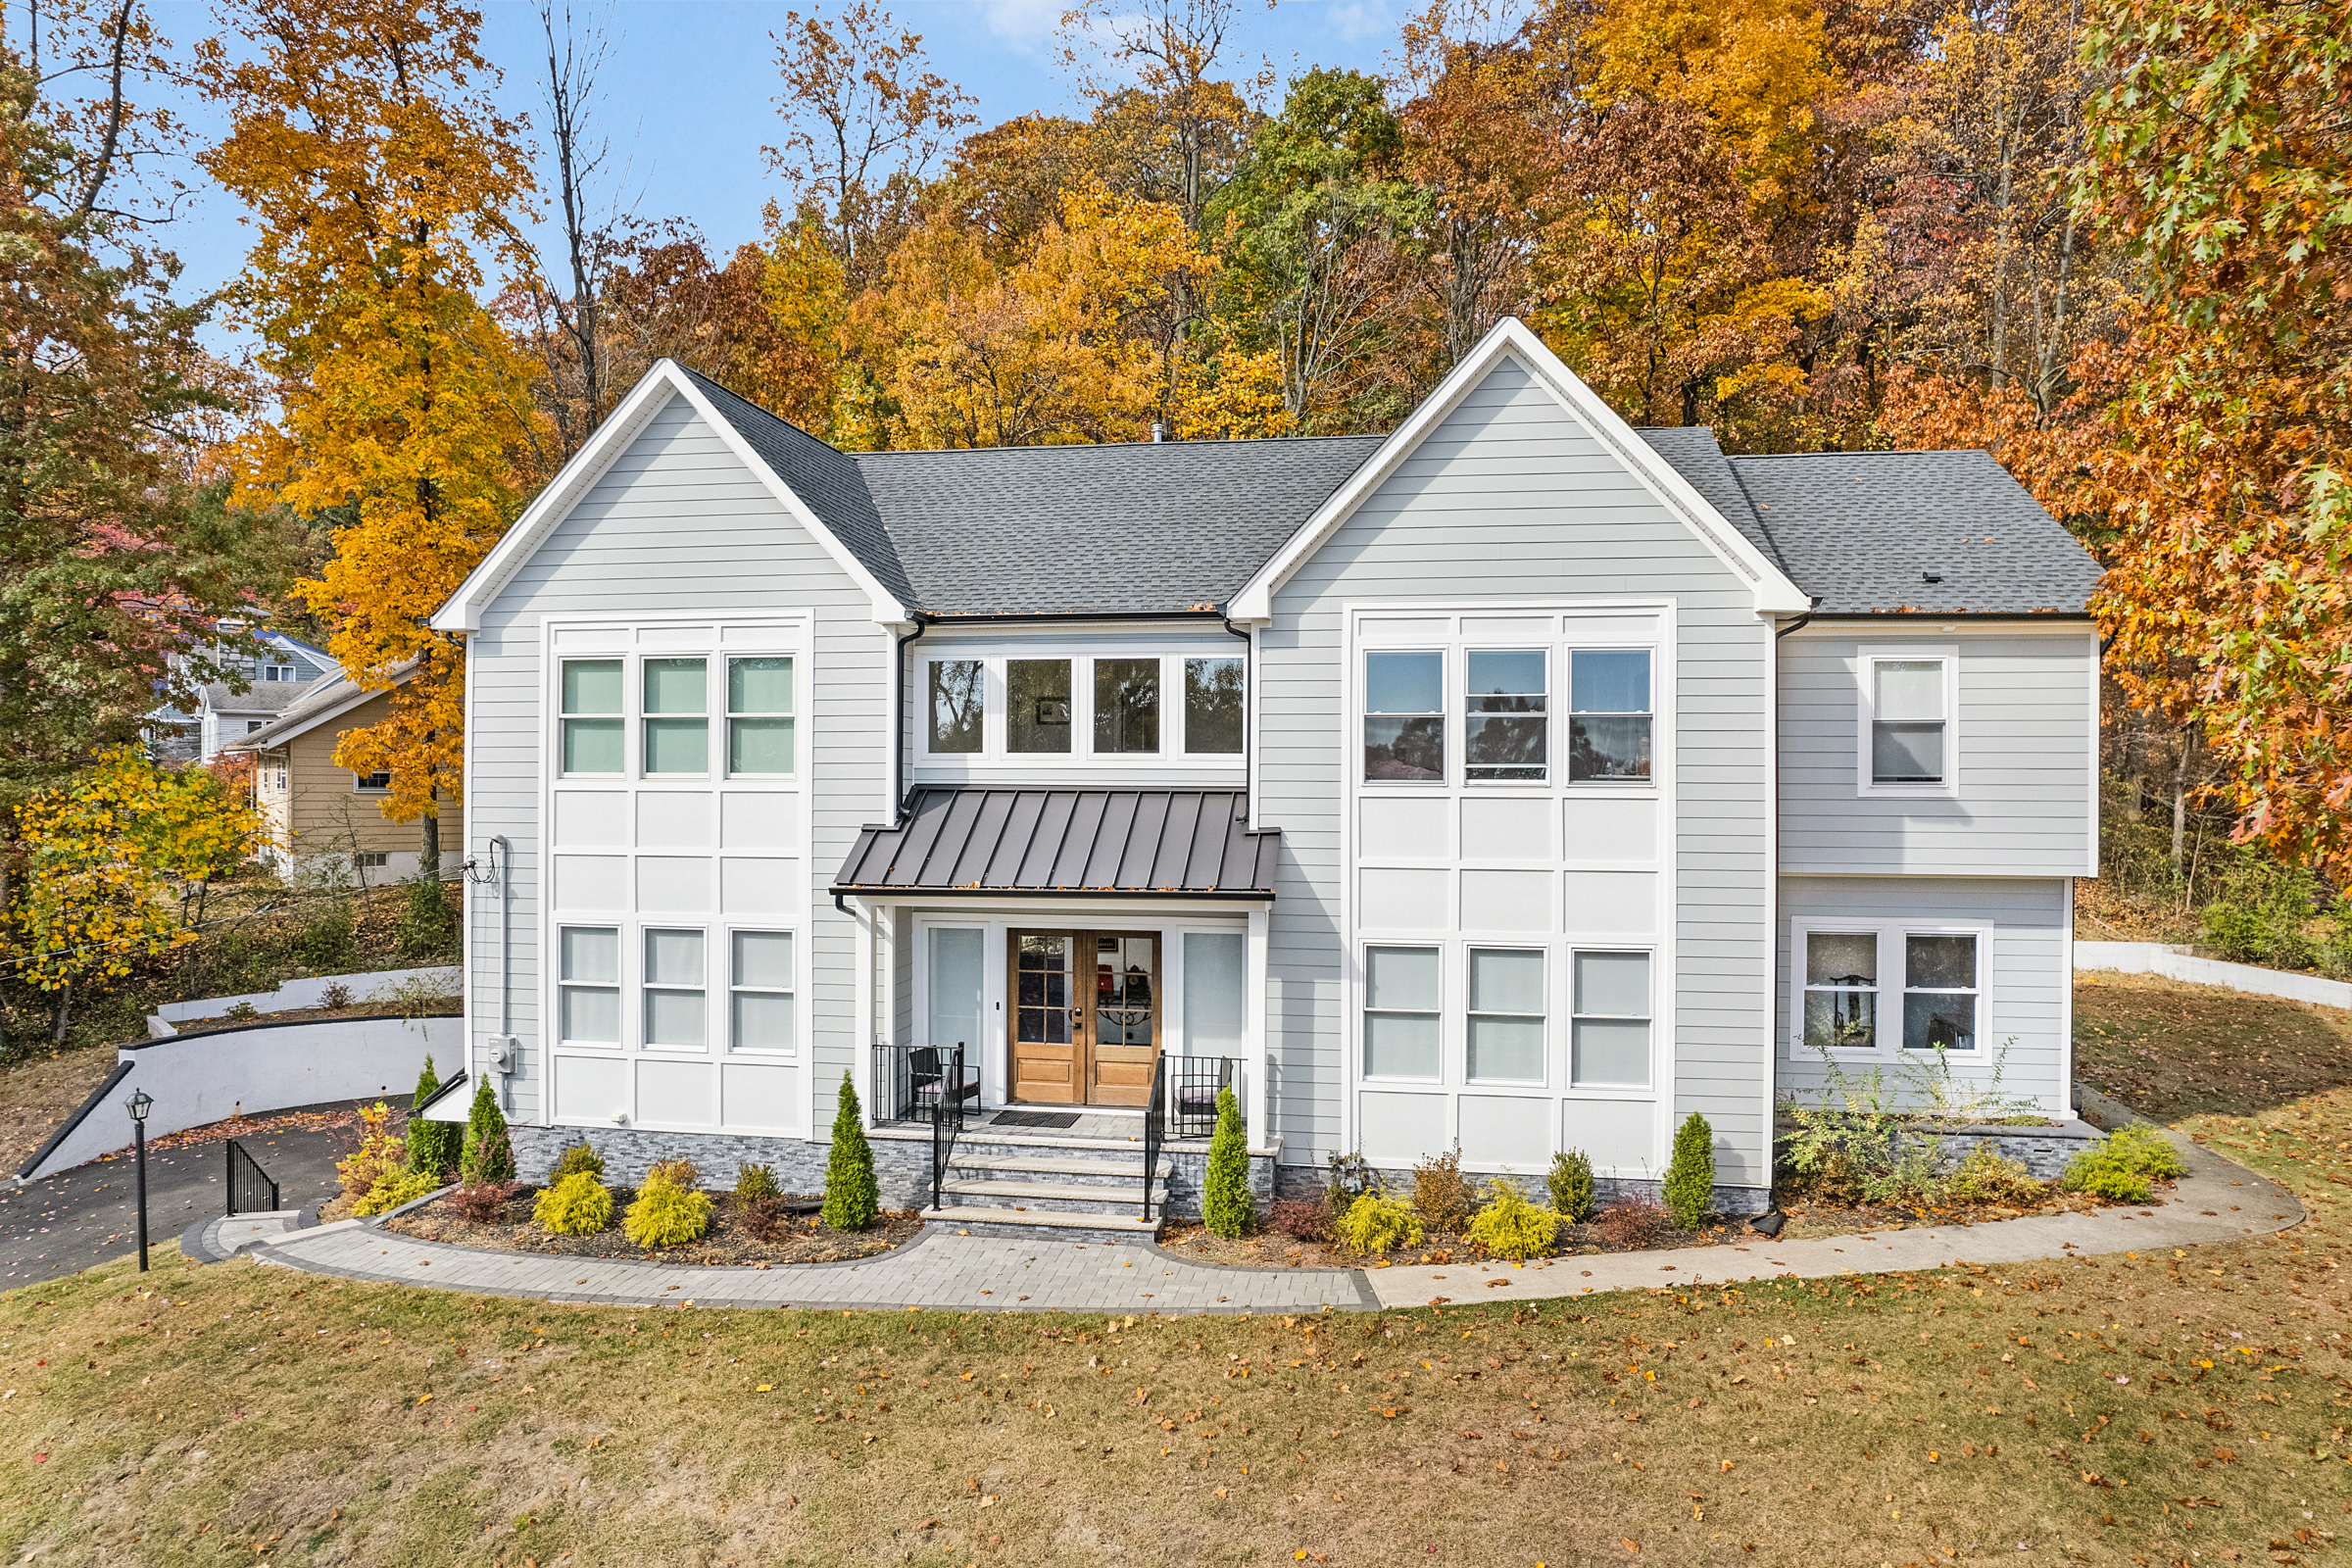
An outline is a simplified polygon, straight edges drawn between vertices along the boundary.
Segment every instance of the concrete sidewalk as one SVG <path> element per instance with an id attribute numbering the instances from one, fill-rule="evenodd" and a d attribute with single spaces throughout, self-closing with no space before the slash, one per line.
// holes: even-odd
<path id="1" fill-rule="evenodd" d="M 1293 1312 L 1572 1297 L 1612 1291 L 2033 1261 L 2230 1241 L 2283 1229 L 2304 1217 L 2299 1203 L 2281 1188 L 2168 1131 L 2189 1167 L 2171 1196 L 2142 1206 L 1788 1242 L 1752 1241 L 1712 1247 L 1548 1259 L 1521 1266 L 1499 1263 L 1337 1270 L 1222 1268 L 1189 1262 L 1148 1245 L 988 1239 L 937 1232 L 884 1255 L 850 1263 L 794 1265 L 769 1270 L 689 1266 L 469 1249 L 415 1239 L 353 1220 L 269 1237 L 258 1223 L 233 1242 L 258 1262 L 339 1277 L 492 1295 L 616 1305 L 1064 1311 L 1139 1313 Z M 2082 1090 L 2085 1116 L 2110 1128 L 2133 1117 L 2115 1102 Z"/>

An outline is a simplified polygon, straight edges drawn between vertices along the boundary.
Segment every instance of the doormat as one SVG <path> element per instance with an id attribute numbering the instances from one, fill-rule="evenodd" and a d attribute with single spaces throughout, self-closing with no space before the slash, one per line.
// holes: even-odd
<path id="1" fill-rule="evenodd" d="M 1064 1130 L 1074 1127 L 1079 1119 L 1079 1113 L 1067 1112 L 1012 1111 L 999 1111 L 990 1125 L 1001 1127 L 1016 1127 L 1046 1130 Z"/>

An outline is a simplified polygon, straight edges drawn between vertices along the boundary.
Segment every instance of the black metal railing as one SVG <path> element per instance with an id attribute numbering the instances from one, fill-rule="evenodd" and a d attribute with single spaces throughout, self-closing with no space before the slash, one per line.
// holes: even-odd
<path id="1" fill-rule="evenodd" d="M 1182 1139 L 1212 1137 L 1215 1128 L 1220 1092 L 1236 1085 L 1241 1064 L 1238 1058 L 1186 1056 L 1161 1059 L 1169 1078 L 1167 1116 L 1175 1137 Z"/>
<path id="2" fill-rule="evenodd" d="M 868 1109 L 875 1124 L 910 1123 L 929 1124 L 934 1102 L 943 1097 L 943 1084 L 960 1081 L 961 1095 L 945 1097 L 960 1101 L 966 1113 L 977 1108 L 979 1091 L 977 1066 L 957 1070 L 951 1058 L 965 1051 L 961 1042 L 953 1048 L 881 1045 L 874 1046 Z"/>
<path id="3" fill-rule="evenodd" d="M 1163 1055 L 1155 1062 L 1151 1093 L 1147 1106 L 1144 1125 L 1143 1196 L 1143 1218 L 1149 1220 L 1152 1217 L 1153 1198 L 1157 1183 L 1159 1162 L 1166 1132 L 1167 1093 L 1170 1059 Z"/>
<path id="4" fill-rule="evenodd" d="M 959 1042 L 950 1053 L 933 1048 L 916 1048 L 931 1053 L 933 1063 L 927 1091 L 918 1066 L 914 1091 L 919 1100 L 928 1092 L 933 1137 L 933 1209 L 943 1208 L 944 1186 L 956 1138 L 962 1129 L 967 1105 L 976 1108 L 979 1096 L 977 1070 L 965 1067 L 963 1044 Z"/>
<path id="5" fill-rule="evenodd" d="M 229 1140 L 226 1145 L 226 1212 L 232 1216 L 240 1213 L 272 1212 L 280 1207 L 279 1188 L 236 1140 Z"/>

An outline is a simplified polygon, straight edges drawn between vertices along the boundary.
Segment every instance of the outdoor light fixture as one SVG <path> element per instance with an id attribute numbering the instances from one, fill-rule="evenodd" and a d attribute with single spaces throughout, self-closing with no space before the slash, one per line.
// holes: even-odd
<path id="1" fill-rule="evenodd" d="M 148 1211 L 144 1127 L 155 1102 L 143 1089 L 135 1088 L 133 1093 L 124 1102 L 134 1126 L 138 1222 L 138 1254 L 140 1272 L 148 1271 Z"/>
<path id="2" fill-rule="evenodd" d="M 1776 1238 L 1781 1234 L 1787 1217 L 1775 1209 L 1753 1218 L 1749 1222 L 1749 1229 L 1767 1238 Z"/>

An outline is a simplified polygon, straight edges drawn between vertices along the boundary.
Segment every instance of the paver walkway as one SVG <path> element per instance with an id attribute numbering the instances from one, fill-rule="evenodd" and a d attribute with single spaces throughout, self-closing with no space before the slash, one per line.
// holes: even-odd
<path id="1" fill-rule="evenodd" d="M 469 1249 L 411 1238 L 352 1221 L 239 1242 L 257 1261 L 323 1274 L 494 1295 L 635 1306 L 666 1305 L 1195 1313 L 1374 1309 L 1452 1301 L 1568 1297 L 1618 1290 L 2038 1260 L 2233 1240 L 2285 1228 L 2303 1218 L 2301 1206 L 2283 1189 L 2170 1132 L 2190 1169 L 2169 1198 L 2141 1206 L 1793 1242 L 1768 1242 L 1553 1259 L 1518 1267 L 1501 1263 L 1352 1270 L 1249 1269 L 1204 1266 L 1143 1245 L 986 1239 L 936 1232 L 893 1252 L 856 1262 L 760 1270 L 585 1259 Z M 2132 1117 L 2122 1106 L 2084 1090 L 2084 1113 L 2110 1127 Z"/>

